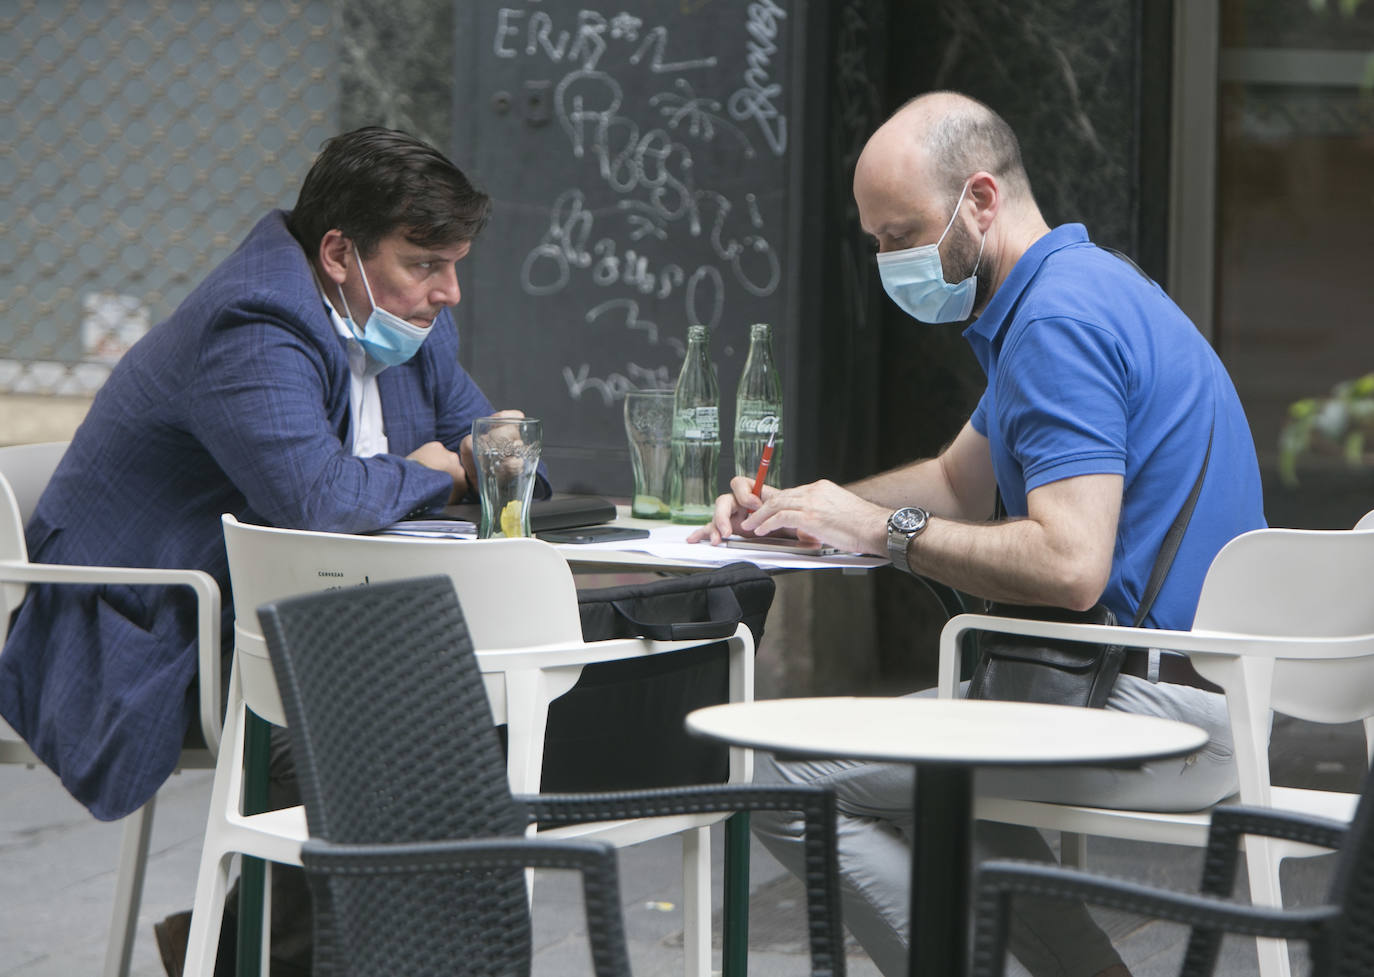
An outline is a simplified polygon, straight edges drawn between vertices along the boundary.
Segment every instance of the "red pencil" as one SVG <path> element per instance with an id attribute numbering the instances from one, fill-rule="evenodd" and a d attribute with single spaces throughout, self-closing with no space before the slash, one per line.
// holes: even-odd
<path id="1" fill-rule="evenodd" d="M 774 449 L 774 441 L 776 430 L 770 432 L 769 438 L 763 450 L 755 481 L 752 488 L 752 494 L 761 498 L 761 489 L 764 483 Z"/>

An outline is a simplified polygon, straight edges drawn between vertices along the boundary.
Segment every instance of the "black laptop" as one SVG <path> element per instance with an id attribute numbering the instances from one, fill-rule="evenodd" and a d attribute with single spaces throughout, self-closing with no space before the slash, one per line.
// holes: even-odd
<path id="1" fill-rule="evenodd" d="M 530 515 L 531 531 L 536 533 L 548 530 L 579 528 L 611 522 L 616 518 L 616 510 L 613 503 L 597 495 L 554 493 L 549 499 L 532 501 Z M 480 520 L 480 506 L 474 502 L 446 506 L 441 511 L 441 518 L 465 520 L 477 524 Z"/>

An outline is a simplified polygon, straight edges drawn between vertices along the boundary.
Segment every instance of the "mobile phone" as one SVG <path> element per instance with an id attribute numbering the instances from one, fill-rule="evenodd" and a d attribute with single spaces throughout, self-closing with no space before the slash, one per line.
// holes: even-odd
<path id="1" fill-rule="evenodd" d="M 539 539 L 553 543 L 583 544 L 622 540 L 647 538 L 650 534 L 648 530 L 621 526 L 603 525 L 573 529 L 551 530 L 542 531 L 536 534 Z"/>
<path id="2" fill-rule="evenodd" d="M 823 544 L 815 544 L 791 537 L 746 537 L 732 536 L 725 539 L 725 546 L 736 548 L 780 551 L 798 555 L 825 556 L 841 552 L 838 548 Z"/>

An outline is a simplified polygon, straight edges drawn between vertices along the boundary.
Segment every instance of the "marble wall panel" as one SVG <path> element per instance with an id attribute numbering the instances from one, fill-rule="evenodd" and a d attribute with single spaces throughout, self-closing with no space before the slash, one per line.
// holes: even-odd
<path id="1" fill-rule="evenodd" d="M 406 131 L 446 151 L 451 148 L 454 30 L 453 0 L 345 0 L 339 5 L 340 31 L 338 39 L 341 126 L 344 131 L 364 125 L 381 125 Z"/>
<path id="2" fill-rule="evenodd" d="M 1140 82 L 1140 4 L 1146 0 L 923 0 L 904 15 L 912 54 L 905 73 L 912 93 L 948 87 L 978 97 L 999 111 L 1017 131 L 1032 184 L 1048 222 L 1083 221 L 1096 241 L 1132 251 L 1137 234 Z"/>

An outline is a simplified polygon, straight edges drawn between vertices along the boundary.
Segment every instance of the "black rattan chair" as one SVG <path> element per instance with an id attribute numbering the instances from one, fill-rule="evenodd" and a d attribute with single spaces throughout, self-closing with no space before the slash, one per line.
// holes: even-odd
<path id="1" fill-rule="evenodd" d="M 1370 977 L 1374 972 L 1374 773 L 1369 774 L 1354 819 L 1348 824 L 1266 808 L 1221 806 L 1213 811 L 1199 894 L 1185 894 L 1070 869 L 1023 862 L 991 861 L 979 865 L 976 884 L 973 977 L 1003 977 L 1008 919 L 1012 898 L 1053 898 L 1074 900 L 1187 925 L 1191 932 L 1179 977 L 1206 977 L 1213 974 L 1224 933 L 1305 941 L 1309 947 L 1312 977 Z M 1287 909 L 1242 904 L 1232 899 L 1241 838 L 1247 835 L 1267 836 L 1338 850 L 1338 859 L 1325 905 Z"/>
<path id="2" fill-rule="evenodd" d="M 513 796 L 476 658 L 452 584 L 447 577 L 429 577 L 297 597 L 267 605 L 258 611 L 284 705 L 311 838 L 301 851 L 314 898 L 316 975 L 346 977 L 392 973 L 422 977 L 529 974 L 531 953 L 529 913 L 523 871 L 527 866 L 581 870 L 591 953 L 596 975 L 628 975 L 614 849 L 602 843 L 526 838 L 524 828 L 691 812 L 795 809 L 806 817 L 808 850 L 807 909 L 813 975 L 844 975 L 832 794 L 803 788 L 699 787 L 605 794 Z"/>

